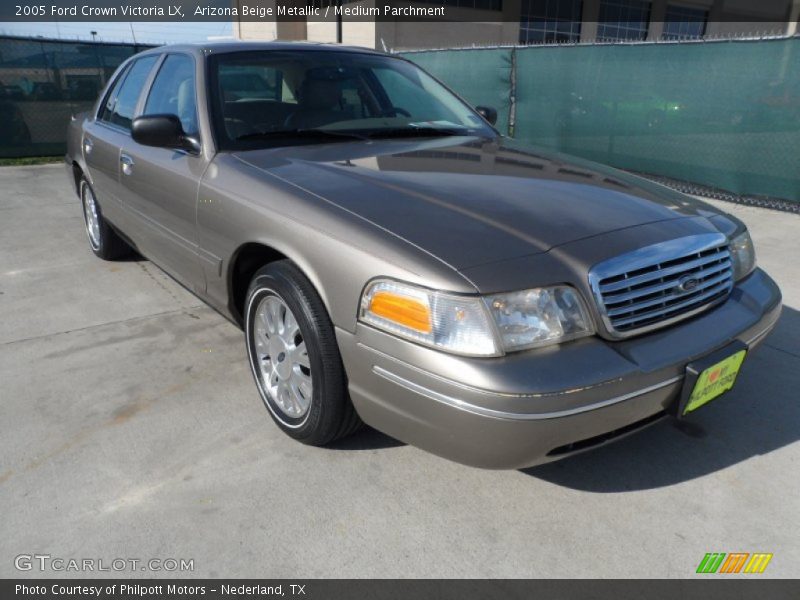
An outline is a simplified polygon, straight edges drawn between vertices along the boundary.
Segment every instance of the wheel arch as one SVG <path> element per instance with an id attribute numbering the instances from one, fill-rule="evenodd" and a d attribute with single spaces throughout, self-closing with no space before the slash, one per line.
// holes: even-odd
<path id="1" fill-rule="evenodd" d="M 84 169 L 81 166 L 77 161 L 73 161 L 71 165 L 73 178 L 74 189 L 76 194 L 80 195 L 80 182 L 83 177 L 86 177 Z"/>
<path id="2" fill-rule="evenodd" d="M 239 325 L 243 325 L 244 319 L 244 307 L 249 286 L 254 274 L 260 269 L 268 264 L 282 260 L 290 260 L 309 280 L 321 298 L 329 315 L 331 311 L 327 295 L 320 279 L 310 263 L 290 248 L 286 248 L 277 244 L 260 241 L 250 241 L 240 245 L 232 255 L 227 269 L 228 299 L 228 308 L 231 314 Z"/>
<path id="3" fill-rule="evenodd" d="M 80 181 L 83 176 L 89 184 L 94 187 L 94 182 L 91 173 L 82 157 L 75 157 L 71 162 L 72 175 L 76 193 L 80 196 Z"/>

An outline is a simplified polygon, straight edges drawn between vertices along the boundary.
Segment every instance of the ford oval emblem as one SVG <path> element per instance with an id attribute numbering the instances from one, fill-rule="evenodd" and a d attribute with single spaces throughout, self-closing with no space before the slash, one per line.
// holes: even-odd
<path id="1" fill-rule="evenodd" d="M 687 293 L 692 291 L 699 285 L 700 281 L 694 277 L 690 276 L 680 280 L 679 284 L 676 289 L 680 293 Z"/>

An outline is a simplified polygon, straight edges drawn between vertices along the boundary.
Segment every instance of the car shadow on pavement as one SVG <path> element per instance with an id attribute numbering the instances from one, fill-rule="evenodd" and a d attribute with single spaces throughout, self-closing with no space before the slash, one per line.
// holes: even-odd
<path id="1" fill-rule="evenodd" d="M 364 425 L 359 431 L 342 439 L 336 441 L 326 446 L 327 449 L 336 450 L 354 450 L 358 451 L 384 449 L 405 446 L 406 444 L 383 433 L 374 429 L 368 425 Z"/>
<path id="2" fill-rule="evenodd" d="M 129 253 L 124 256 L 114 259 L 115 262 L 141 262 L 150 260 L 140 254 L 133 248 Z"/>
<path id="3" fill-rule="evenodd" d="M 734 389 L 683 421 L 670 419 L 614 443 L 556 462 L 521 470 L 525 474 L 565 487 L 597 493 L 614 493 L 664 487 L 703 476 L 780 449 L 800 440 L 800 311 L 784 306 L 782 315 L 774 331 L 746 360 Z"/>

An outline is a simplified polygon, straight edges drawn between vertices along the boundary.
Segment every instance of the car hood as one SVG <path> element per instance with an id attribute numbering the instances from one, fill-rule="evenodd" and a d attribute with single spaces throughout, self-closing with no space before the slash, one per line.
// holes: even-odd
<path id="1" fill-rule="evenodd" d="M 238 159 L 343 209 L 461 269 L 543 252 L 573 241 L 654 222 L 715 214 L 710 207 L 656 184 L 602 165 L 500 139 L 493 140 L 471 137 L 450 137 L 430 139 L 360 141 L 286 147 L 235 153 Z"/>

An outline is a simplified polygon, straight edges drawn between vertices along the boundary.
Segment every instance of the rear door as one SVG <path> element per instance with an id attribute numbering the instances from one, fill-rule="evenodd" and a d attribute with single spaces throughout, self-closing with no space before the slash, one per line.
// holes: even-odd
<path id="1" fill-rule="evenodd" d="M 130 123 L 133 112 L 144 84 L 157 61 L 158 56 L 145 56 L 130 63 L 119 73 L 103 100 L 94 119 L 86 122 L 82 144 L 82 149 L 90 178 L 104 217 L 132 238 L 131 221 L 122 209 L 119 182 L 121 149 L 130 135 Z"/>
<path id="2" fill-rule="evenodd" d="M 138 145 L 132 138 L 126 138 L 120 156 L 122 170 L 120 175 L 123 203 L 133 211 L 147 231 L 146 247 L 143 252 L 185 285 L 202 294 L 205 288 L 204 279 L 198 257 L 196 218 L 198 185 L 209 161 L 200 153 L 196 154 L 183 150 Z M 172 114 L 178 116 L 186 134 L 199 139 L 197 100 L 197 65 L 192 55 L 181 53 L 168 53 L 157 67 L 157 72 L 141 106 L 141 115 Z"/>

